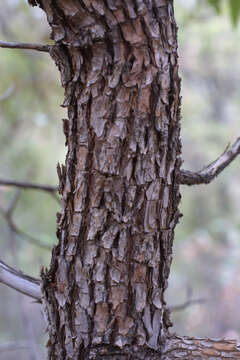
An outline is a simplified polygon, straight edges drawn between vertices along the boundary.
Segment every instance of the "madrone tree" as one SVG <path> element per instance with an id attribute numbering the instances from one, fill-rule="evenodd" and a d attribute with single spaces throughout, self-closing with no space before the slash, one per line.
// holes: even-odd
<path id="1" fill-rule="evenodd" d="M 68 108 L 68 118 L 63 121 L 68 149 L 65 165 L 58 166 L 59 191 L 62 196 L 62 208 L 57 217 L 57 235 L 60 243 L 53 249 L 50 268 L 41 272 L 41 292 L 38 281 L 20 274 L 6 265 L 1 265 L 1 281 L 41 301 L 47 318 L 49 336 L 48 347 L 50 360 L 108 359 L 240 359 L 240 351 L 235 342 L 188 338 L 169 334 L 171 323 L 164 297 L 171 265 L 174 230 L 179 220 L 180 184 L 192 185 L 209 182 L 231 162 L 240 152 L 240 138 L 216 161 L 198 173 L 182 170 L 180 130 L 180 80 L 178 75 L 177 30 L 173 8 L 173 0 L 28 0 L 32 6 L 40 6 L 47 16 L 54 45 L 18 44 L 0 43 L 6 47 L 18 47 L 47 51 L 58 67 L 65 92 L 64 106 Z"/>

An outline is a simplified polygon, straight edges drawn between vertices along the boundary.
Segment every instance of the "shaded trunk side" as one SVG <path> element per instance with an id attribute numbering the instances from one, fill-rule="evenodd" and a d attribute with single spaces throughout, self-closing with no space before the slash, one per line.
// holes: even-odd
<path id="1" fill-rule="evenodd" d="M 127 359 L 134 350 L 134 358 L 154 358 L 154 351 L 160 355 L 170 324 L 168 311 L 165 305 L 164 296 L 171 264 L 174 229 L 179 217 L 178 205 L 180 200 L 179 187 L 175 180 L 180 166 L 180 86 L 177 61 L 177 31 L 174 17 L 172 0 L 105 0 L 38 0 L 47 15 L 55 45 L 50 53 L 60 70 L 66 97 L 64 103 L 68 108 L 69 120 L 64 120 L 64 129 L 68 149 L 66 165 L 58 168 L 62 198 L 62 212 L 58 216 L 58 246 L 54 249 L 50 269 L 41 275 L 45 307 L 49 323 L 49 359 L 86 359 L 97 358 L 101 352 L 116 359 Z"/>

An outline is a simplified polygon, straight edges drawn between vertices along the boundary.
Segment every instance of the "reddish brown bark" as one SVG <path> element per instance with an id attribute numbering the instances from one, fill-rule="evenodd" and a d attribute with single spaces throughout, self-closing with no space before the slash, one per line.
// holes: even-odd
<path id="1" fill-rule="evenodd" d="M 69 120 L 64 120 L 64 129 L 68 149 L 66 165 L 58 168 L 62 198 L 62 211 L 58 218 L 58 246 L 54 249 L 50 269 L 42 274 L 42 288 L 45 308 L 49 324 L 49 359 L 143 359 L 168 358 L 166 344 L 171 348 L 172 340 L 168 340 L 169 312 L 163 299 L 171 264 L 174 229 L 180 216 L 178 208 L 180 198 L 177 180 L 181 163 L 180 122 L 180 81 L 178 75 L 177 48 L 177 30 L 174 17 L 172 0 L 37 0 L 46 13 L 55 43 L 50 52 L 60 71 L 65 94 L 64 106 L 68 107 Z M 180 354 L 173 349 L 169 353 L 173 357 Z"/>

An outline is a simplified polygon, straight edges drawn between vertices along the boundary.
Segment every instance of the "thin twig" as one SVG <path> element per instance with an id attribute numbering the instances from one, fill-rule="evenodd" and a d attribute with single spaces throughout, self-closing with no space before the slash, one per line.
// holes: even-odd
<path id="1" fill-rule="evenodd" d="M 0 208 L 0 212 L 5 219 L 8 225 L 10 232 L 14 233 L 20 236 L 27 241 L 32 244 L 40 247 L 46 250 L 50 250 L 52 247 L 49 245 L 44 243 L 30 235 L 26 233 L 17 226 L 14 221 L 12 217 L 15 208 L 20 195 L 16 196 L 15 196 L 12 202 L 7 210 L 4 210 L 1 206 Z"/>
<path id="2" fill-rule="evenodd" d="M 224 170 L 240 153 L 240 138 L 238 138 L 234 144 L 230 147 L 228 147 L 220 157 L 212 163 L 198 172 L 193 172 L 186 170 L 181 170 L 179 176 L 179 184 L 189 185 L 204 184 L 208 184 Z"/>
<path id="3" fill-rule="evenodd" d="M 21 49 L 34 50 L 44 52 L 49 52 L 51 47 L 51 45 L 46 45 L 30 43 L 26 43 L 10 42 L 0 41 L 0 47 L 3 48 L 17 49 Z"/>
<path id="4" fill-rule="evenodd" d="M 6 213 L 7 217 L 11 217 L 11 216 L 17 205 L 17 203 L 19 199 L 21 194 L 21 190 L 19 189 L 17 189 L 15 195 L 14 194 L 13 198 L 10 203 L 7 210 L 6 209 Z"/>
<path id="5" fill-rule="evenodd" d="M 171 312 L 175 312 L 184 310 L 190 306 L 198 304 L 202 304 L 206 302 L 206 301 L 207 300 L 199 298 L 201 299 L 191 299 L 187 300 L 183 303 L 178 305 L 176 305 L 169 307 L 169 308 Z"/>
<path id="6" fill-rule="evenodd" d="M 192 287 L 188 285 L 186 289 L 186 301 L 178 305 L 174 305 L 169 307 L 169 310 L 172 312 L 180 311 L 184 310 L 190 306 L 197 304 L 201 304 L 206 302 L 206 299 L 201 298 L 197 299 L 192 299 L 193 292 Z"/>
<path id="7" fill-rule="evenodd" d="M 33 298 L 39 302 L 41 302 L 40 280 L 26 275 L 20 272 L 0 261 L 0 282 L 1 282 L 10 287 L 16 290 L 21 293 Z"/>
<path id="8" fill-rule="evenodd" d="M 7 99 L 13 94 L 15 87 L 14 83 L 13 85 L 12 83 L 2 94 L 0 97 L 0 102 L 1 102 Z"/>
<path id="9" fill-rule="evenodd" d="M 40 190 L 48 192 L 55 192 L 59 189 L 57 188 L 59 187 L 55 186 L 40 184 L 36 184 L 28 182 L 23 182 L 19 181 L 9 180 L 0 179 L 0 187 L 1 185 L 5 186 L 9 186 L 18 187 L 27 190 L 29 189 Z"/>

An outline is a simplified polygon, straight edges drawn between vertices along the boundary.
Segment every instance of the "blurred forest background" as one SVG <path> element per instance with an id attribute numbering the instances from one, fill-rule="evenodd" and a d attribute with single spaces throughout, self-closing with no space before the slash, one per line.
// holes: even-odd
<path id="1" fill-rule="evenodd" d="M 173 311 L 172 318 L 174 324 L 173 331 L 183 335 L 236 338 L 240 340 L 239 300 L 240 296 L 240 188 L 239 184 L 240 162 L 238 157 L 212 184 L 192 187 L 181 186 L 182 197 L 181 210 L 184 216 L 177 227 L 174 249 L 174 257 L 167 295 L 168 304 L 175 306 L 187 301 L 198 300 L 180 311 Z M 182 134 L 184 169 L 199 170 L 217 158 L 224 150 L 229 142 L 233 142 L 240 133 L 239 119 L 240 115 L 240 27 L 232 28 L 227 6 L 220 17 L 204 0 L 175 0 L 175 11 L 179 29 L 180 74 L 182 78 Z M 0 70 L 1 74 L 0 89 L 0 178 L 57 185 L 56 163 L 64 163 L 66 149 L 64 145 L 65 140 L 62 131 L 62 119 L 67 116 L 65 110 L 60 107 L 63 97 L 58 71 L 49 55 L 32 51 L 0 49 Z M 56 213 L 59 207 L 58 199 L 51 193 L 32 190 L 20 190 L 5 186 L 0 186 L 0 244 L 1 260 L 38 278 L 40 266 L 48 266 L 51 256 L 50 247 L 55 243 Z M 45 326 L 39 305 L 0 284 L 0 359 L 37 360 L 45 358 L 45 343 L 47 338 L 44 330 Z M 35 42 L 44 43 L 49 42 L 49 28 L 41 10 L 29 7 L 24 0 L 3 0 L 1 4 L 0 21 L 0 39 L 7 41 Z M 10 346 L 14 343 L 19 349 L 14 351 Z"/>

